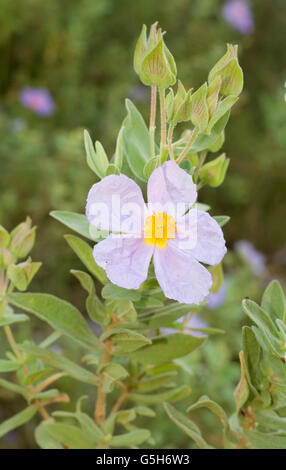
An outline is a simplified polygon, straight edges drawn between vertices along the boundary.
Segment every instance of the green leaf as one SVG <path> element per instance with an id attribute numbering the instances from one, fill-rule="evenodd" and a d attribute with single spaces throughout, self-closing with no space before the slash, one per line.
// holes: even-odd
<path id="1" fill-rule="evenodd" d="M 165 401 L 172 402 L 176 402 L 181 400 L 189 396 L 191 390 L 190 387 L 184 385 L 173 389 L 168 390 L 164 392 L 154 394 L 132 393 L 129 396 L 130 399 L 136 402 L 151 405 L 164 402 Z"/>
<path id="2" fill-rule="evenodd" d="M 16 384 L 12 382 L 10 382 L 4 379 L 0 378 L 0 386 L 1 386 L 15 393 L 17 393 L 21 395 L 25 398 L 27 399 L 28 396 L 26 388 Z"/>
<path id="3" fill-rule="evenodd" d="M 129 300 L 108 300 L 105 302 L 105 306 L 107 311 L 110 315 L 115 312 L 118 317 L 123 319 L 128 322 L 128 321 L 132 323 L 133 324 L 135 324 L 137 317 L 137 313 L 132 302 Z"/>
<path id="4" fill-rule="evenodd" d="M 281 436 L 269 433 L 263 433 L 255 431 L 245 431 L 245 435 L 247 439 L 252 445 L 253 448 L 262 449 L 286 449 L 286 436 Z"/>
<path id="5" fill-rule="evenodd" d="M 96 443 L 102 441 L 104 438 L 104 434 L 102 431 L 88 415 L 82 412 L 75 412 L 75 417 L 78 421 L 81 427 L 84 434 L 87 435 L 88 439 Z"/>
<path id="6" fill-rule="evenodd" d="M 241 366 L 241 376 L 240 381 L 237 386 L 234 393 L 237 411 L 237 414 L 243 406 L 247 401 L 249 396 L 249 389 L 247 379 L 246 377 L 245 364 L 243 351 L 241 351 L 239 355 L 240 362 Z"/>
<path id="7" fill-rule="evenodd" d="M 91 240 L 94 240 L 94 237 L 92 235 L 92 230 L 88 221 L 87 217 L 83 214 L 67 211 L 58 211 L 56 210 L 49 213 L 52 217 L 71 229 L 83 236 Z M 101 234 L 102 234 L 101 238 L 106 238 L 106 232 L 102 230 Z M 98 239 L 98 237 L 95 238 Z"/>
<path id="8" fill-rule="evenodd" d="M 261 349 L 254 333 L 250 327 L 245 326 L 242 330 L 242 336 L 244 357 L 245 369 L 245 373 L 250 389 L 256 396 L 258 393 L 255 387 L 259 382 L 259 378 L 260 372 L 259 365 L 261 358 Z"/>
<path id="9" fill-rule="evenodd" d="M 88 384 L 97 385 L 98 379 L 96 375 L 65 357 L 43 348 L 29 344 L 23 344 L 19 345 L 19 349 L 38 358 L 42 360 L 46 363 L 57 369 L 62 370 L 75 379 Z"/>
<path id="10" fill-rule="evenodd" d="M 283 319 L 286 313 L 286 306 L 285 297 L 282 288 L 280 284 L 277 280 L 272 280 L 274 281 L 270 282 L 263 294 L 261 306 L 265 312 L 269 313 L 274 321 L 278 318 Z"/>
<path id="11" fill-rule="evenodd" d="M 262 411 L 256 411 L 255 414 L 256 419 L 259 424 L 264 427 L 272 429 L 276 431 L 280 431 L 286 432 L 286 418 L 278 416 L 273 410 L 264 410 Z"/>
<path id="12" fill-rule="evenodd" d="M 136 301 L 140 300 L 141 296 L 140 292 L 136 290 L 126 289 L 120 287 L 111 283 L 109 283 L 103 287 L 102 292 L 102 296 L 104 299 L 121 300 L 127 300 Z"/>
<path id="13" fill-rule="evenodd" d="M 141 393 L 144 393 L 156 390 L 162 387 L 168 383 L 173 377 L 177 375 L 177 371 L 170 371 L 172 372 L 167 372 L 150 377 L 140 381 L 137 386 L 136 390 Z"/>
<path id="14" fill-rule="evenodd" d="M 212 448 L 203 438 L 199 429 L 197 425 L 177 410 L 171 405 L 167 403 L 164 403 L 164 407 L 166 412 L 171 420 L 191 438 L 195 441 L 199 448 L 206 449 L 210 449 Z"/>
<path id="15" fill-rule="evenodd" d="M 143 172 L 146 163 L 150 158 L 150 143 L 148 130 L 144 120 L 134 104 L 128 99 L 126 100 L 127 116 L 124 121 L 124 125 L 122 133 L 123 151 L 124 157 L 128 163 L 129 166 L 134 175 L 141 181 L 145 182 L 146 180 Z"/>
<path id="16" fill-rule="evenodd" d="M 152 340 L 152 344 L 130 354 L 130 358 L 137 360 L 143 364 L 149 365 L 154 363 L 154 365 L 169 361 L 187 355 L 201 345 L 205 341 L 206 337 L 196 337 L 191 335 L 187 335 L 179 333 L 171 334 L 158 337 Z"/>
<path id="17" fill-rule="evenodd" d="M 142 335 L 137 332 L 128 329 L 120 328 L 115 328 L 104 333 L 101 337 L 101 341 L 105 340 L 106 338 L 111 337 L 120 349 L 120 352 L 126 353 L 135 351 L 140 348 L 146 345 L 151 343 L 150 339 L 149 339 Z"/>
<path id="18" fill-rule="evenodd" d="M 230 111 L 228 111 L 224 116 L 220 118 L 218 122 L 216 123 L 212 129 L 211 134 L 209 135 L 203 133 L 199 133 L 197 137 L 191 147 L 189 153 L 196 153 L 204 150 L 209 148 L 218 138 L 226 126 L 227 123 L 230 115 Z"/>
<path id="19" fill-rule="evenodd" d="M 79 281 L 82 286 L 89 294 L 86 301 L 86 308 L 88 313 L 91 320 L 97 323 L 104 323 L 106 316 L 105 310 L 103 305 L 96 294 L 94 282 L 90 275 L 82 271 L 76 270 L 71 270 L 71 272 Z"/>
<path id="20" fill-rule="evenodd" d="M 90 329 L 80 312 L 71 304 L 50 294 L 30 293 L 17 293 L 9 295 L 9 302 L 18 307 L 35 315 L 42 320 L 47 322 L 54 329 L 70 337 L 86 348 L 97 351 L 99 350 L 101 346 L 97 338 Z"/>
<path id="21" fill-rule="evenodd" d="M 156 414 L 152 409 L 142 405 L 141 405 L 134 407 L 134 411 L 135 411 L 137 415 L 147 417 L 153 418 L 151 417 L 156 417 Z"/>
<path id="22" fill-rule="evenodd" d="M 225 412 L 221 406 L 215 402 L 210 399 L 207 395 L 202 395 L 200 399 L 189 407 L 188 406 L 187 412 L 189 412 L 202 407 L 206 407 L 212 411 L 213 413 L 217 415 L 221 422 L 223 426 L 226 430 L 229 426 L 228 422 L 228 418 Z"/>
<path id="23" fill-rule="evenodd" d="M 219 120 L 220 118 L 224 116 L 226 112 L 228 112 L 238 99 L 238 97 L 236 96 L 229 95 L 221 101 L 218 104 L 209 122 L 207 130 L 207 133 L 210 134 L 213 127 Z"/>
<path id="24" fill-rule="evenodd" d="M 42 381 L 53 374 L 55 371 L 55 369 L 53 368 L 46 368 L 29 374 L 24 380 L 24 384 L 27 385 L 35 384 Z"/>
<path id="25" fill-rule="evenodd" d="M 29 317 L 27 315 L 23 314 L 12 314 L 8 313 L 0 317 L 0 327 L 12 324 L 14 323 L 28 321 L 29 319 Z"/>
<path id="26" fill-rule="evenodd" d="M 20 364 L 16 362 L 13 362 L 9 360 L 1 360 L 0 358 L 0 372 L 9 372 L 17 370 L 20 366 Z"/>
<path id="27" fill-rule="evenodd" d="M 88 440 L 86 435 L 77 427 L 73 425 L 62 423 L 52 423 L 46 421 L 44 424 L 45 429 L 50 436 L 56 441 L 71 449 L 91 449 L 95 448 L 95 444 L 94 444 Z"/>
<path id="28" fill-rule="evenodd" d="M 0 438 L 2 437 L 9 432 L 21 426 L 31 420 L 36 413 L 37 409 L 35 405 L 31 405 L 22 411 L 16 414 L 11 418 L 8 419 L 0 424 Z"/>
<path id="29" fill-rule="evenodd" d="M 36 441 L 40 448 L 45 449 L 63 449 L 63 446 L 58 442 L 50 436 L 45 427 L 45 423 L 44 421 L 36 428 L 35 433 L 35 437 Z"/>
<path id="30" fill-rule="evenodd" d="M 84 241 L 78 237 L 71 235 L 65 235 L 66 240 L 69 245 L 76 254 L 92 275 L 93 275 L 103 284 L 107 283 L 107 279 L 104 270 L 96 264 L 95 260 L 94 260 L 92 248 Z"/>
<path id="31" fill-rule="evenodd" d="M 98 368 L 98 373 L 103 373 L 104 377 L 104 381 L 102 389 L 104 393 L 110 393 L 113 389 L 114 384 L 119 380 L 125 379 L 129 374 L 125 368 L 122 365 L 114 363 L 110 363 L 108 364 L 102 365 L 102 366 Z"/>
<path id="32" fill-rule="evenodd" d="M 123 140 L 124 126 L 122 126 L 118 134 L 116 144 L 116 148 L 114 158 L 114 164 L 118 169 L 120 171 L 122 167 L 124 154 L 123 147 Z"/>
<path id="33" fill-rule="evenodd" d="M 143 172 L 144 177 L 148 180 L 154 170 L 155 169 L 159 166 L 160 162 L 160 157 L 156 156 L 152 158 L 144 165 Z"/>
<path id="34" fill-rule="evenodd" d="M 277 335 L 277 331 L 275 325 L 272 320 L 270 316 L 258 305 L 253 301 L 249 299 L 244 299 L 242 303 L 242 306 L 244 311 L 251 319 L 257 326 L 263 330 L 269 331 L 272 335 L 276 336 Z"/>
<path id="35" fill-rule="evenodd" d="M 215 216 L 213 217 L 222 228 L 225 224 L 227 224 L 230 219 L 230 218 L 231 217 L 222 215 L 220 216 Z"/>
<path id="36" fill-rule="evenodd" d="M 190 304 L 182 304 L 175 302 L 151 312 L 150 315 L 149 328 L 158 328 L 166 326 L 185 315 L 192 311 L 194 306 Z"/>
<path id="37" fill-rule="evenodd" d="M 96 149 L 94 147 L 93 143 L 89 134 L 87 130 L 84 130 L 84 141 L 88 165 L 93 172 L 100 178 L 104 178 L 109 163 L 105 152 L 101 144 L 97 141 L 95 145 Z"/>
<path id="38" fill-rule="evenodd" d="M 150 431 L 149 431 L 145 429 L 140 429 L 113 437 L 112 438 L 109 444 L 113 447 L 119 448 L 122 447 L 130 447 L 139 445 L 146 441 L 150 436 Z"/>

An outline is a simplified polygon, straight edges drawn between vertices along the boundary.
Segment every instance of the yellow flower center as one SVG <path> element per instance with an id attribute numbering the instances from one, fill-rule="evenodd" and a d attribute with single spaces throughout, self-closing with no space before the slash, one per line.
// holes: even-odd
<path id="1" fill-rule="evenodd" d="M 155 245 L 159 248 L 165 248 L 167 244 L 169 239 L 174 239 L 177 231 L 176 225 L 176 221 L 172 215 L 168 215 L 164 212 L 157 212 L 159 213 L 154 213 L 146 218 L 145 224 L 143 230 L 145 243 L 149 245 Z"/>

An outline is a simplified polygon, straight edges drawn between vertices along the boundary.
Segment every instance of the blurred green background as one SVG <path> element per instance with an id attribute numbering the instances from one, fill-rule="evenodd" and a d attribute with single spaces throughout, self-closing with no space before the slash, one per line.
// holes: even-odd
<path id="1" fill-rule="evenodd" d="M 83 306 L 81 292 L 68 270 L 80 266 L 61 236 L 67 231 L 48 215 L 54 209 L 83 212 L 87 193 L 95 177 L 86 165 L 82 131 L 86 127 L 94 139 L 99 139 L 111 157 L 118 130 L 125 115 L 124 98 L 131 97 L 147 119 L 149 108 L 149 90 L 141 85 L 132 67 L 134 47 L 143 22 L 149 25 L 157 20 L 167 33 L 166 42 L 176 59 L 179 77 L 187 88 L 197 88 L 207 79 L 208 71 L 223 53 L 227 42 L 239 44 L 239 58 L 245 74 L 244 92 L 232 113 L 226 132 L 225 150 L 231 161 L 226 181 L 219 189 L 202 188 L 200 200 L 212 206 L 214 215 L 227 214 L 232 217 L 224 231 L 230 249 L 238 239 L 248 239 L 266 256 L 267 268 L 262 275 L 255 275 L 237 254 L 230 253 L 226 261 L 228 296 L 222 307 L 205 313 L 206 320 L 213 326 L 226 329 L 226 337 L 212 337 L 204 350 L 193 355 L 183 380 L 191 384 L 195 398 L 205 392 L 232 412 L 234 405 L 231 393 L 240 373 L 236 360 L 240 345 L 240 325 L 245 323 L 239 303 L 244 296 L 259 298 L 261 290 L 271 277 L 285 279 L 286 261 L 286 219 L 285 215 L 286 159 L 286 58 L 285 54 L 286 0 L 252 0 L 250 4 L 255 28 L 251 34 L 241 34 L 222 17 L 222 0 L 166 0 L 160 3 L 149 0 L 48 0 L 0 0 L 0 223 L 9 230 L 29 214 L 38 228 L 36 245 L 33 251 L 33 259 L 43 261 L 44 265 L 32 286 L 32 290 L 43 290 L 66 298 L 78 305 Z M 27 87 L 44 87 L 50 92 L 56 105 L 55 111 L 51 116 L 43 117 L 24 107 L 20 100 L 20 92 Z M 188 440 L 160 412 L 163 416 L 152 423 L 157 446 L 189 446 Z M 12 444 L 7 441 L 4 446 L 34 446 L 27 430 L 12 436 Z M 208 414 L 200 418 L 216 443 L 216 424 Z M 0 421 L 6 416 L 0 404 Z M 9 414 L 16 404 L 12 401 Z"/>

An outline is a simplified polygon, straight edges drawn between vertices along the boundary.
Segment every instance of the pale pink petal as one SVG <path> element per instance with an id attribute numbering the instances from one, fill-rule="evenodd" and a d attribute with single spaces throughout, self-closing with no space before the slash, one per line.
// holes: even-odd
<path id="1" fill-rule="evenodd" d="M 175 211 L 166 209 L 165 211 L 179 215 L 183 215 L 196 200 L 197 196 L 196 186 L 193 181 L 192 176 L 182 169 L 173 161 L 167 161 L 161 166 L 154 170 L 151 175 L 148 182 L 148 204 L 161 205 L 162 207 L 161 212 L 168 206 L 175 207 Z"/>
<path id="2" fill-rule="evenodd" d="M 109 280 L 113 283 L 121 287 L 129 289 L 138 289 L 147 277 L 149 264 L 154 250 L 153 246 L 149 246 L 145 243 L 143 238 L 136 239 L 134 238 L 126 238 L 122 236 L 118 237 L 114 237 L 114 235 L 109 235 L 106 239 L 94 246 L 93 253 L 96 263 L 104 269 Z"/>
<path id="3" fill-rule="evenodd" d="M 162 290 L 167 298 L 174 299 L 181 303 L 195 304 L 196 305 L 200 304 L 208 294 L 212 283 L 212 278 L 207 269 L 191 256 L 177 249 L 177 248 L 169 243 L 165 249 L 156 249 L 154 253 L 154 264 L 156 276 Z"/>
<path id="4" fill-rule="evenodd" d="M 137 184 L 125 175 L 111 175 L 107 176 L 97 183 L 93 185 L 88 195 L 86 207 L 86 214 L 90 224 L 101 230 L 108 230 L 113 232 L 136 233 L 141 233 L 143 227 L 144 213 L 146 209 L 141 190 Z"/>
<path id="5" fill-rule="evenodd" d="M 211 265 L 216 265 L 220 263 L 226 252 L 225 242 L 223 232 L 221 228 L 214 218 L 211 217 L 207 212 L 191 209 L 186 215 L 177 221 L 177 235 L 176 239 L 171 241 L 170 244 L 175 244 L 177 248 L 191 255 L 199 261 Z"/>

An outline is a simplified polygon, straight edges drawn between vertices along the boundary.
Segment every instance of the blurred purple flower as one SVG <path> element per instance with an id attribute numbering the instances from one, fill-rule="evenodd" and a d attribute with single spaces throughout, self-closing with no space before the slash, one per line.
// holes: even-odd
<path id="1" fill-rule="evenodd" d="M 223 6 L 222 11 L 222 15 L 227 22 L 229 23 L 242 34 L 251 34 L 254 30 L 254 23 L 252 13 L 248 1 L 244 0 L 228 0 Z"/>
<path id="2" fill-rule="evenodd" d="M 149 90 L 147 86 L 140 85 L 136 85 L 132 87 L 129 92 L 129 95 L 132 101 L 137 102 L 141 102 L 148 101 L 149 95 Z"/>
<path id="3" fill-rule="evenodd" d="M 224 282 L 221 287 L 219 291 L 215 293 L 210 293 L 208 296 L 207 301 L 208 299 L 207 308 L 214 310 L 218 308 L 222 305 L 223 305 L 226 299 L 227 289 L 226 283 Z"/>
<path id="4" fill-rule="evenodd" d="M 190 335 L 201 337 L 199 336 L 204 336 L 205 334 L 199 331 L 190 331 L 191 328 L 200 329 L 198 328 L 203 329 L 208 328 L 208 324 L 199 317 L 197 315 L 193 315 L 189 320 L 187 315 L 187 317 L 182 317 L 175 322 L 179 323 L 183 323 L 186 328 L 187 329 L 180 330 L 182 329 L 178 330 L 181 332 L 181 331 L 186 334 L 192 334 Z M 179 331 L 175 328 L 161 328 L 161 332 L 164 334 L 169 334 L 178 332 Z"/>
<path id="5" fill-rule="evenodd" d="M 238 240 L 234 245 L 235 251 L 240 254 L 245 261 L 251 266 L 252 272 L 258 276 L 262 275 L 264 273 L 266 266 L 266 259 L 264 255 L 260 252 L 256 250 L 254 246 L 250 241 L 244 240 Z"/>
<path id="6" fill-rule="evenodd" d="M 20 101 L 23 106 L 30 109 L 40 116 L 48 116 L 54 113 L 55 108 L 55 104 L 53 99 L 50 93 L 47 89 L 43 88 L 29 88 L 27 87 L 22 90 L 20 94 Z"/>

